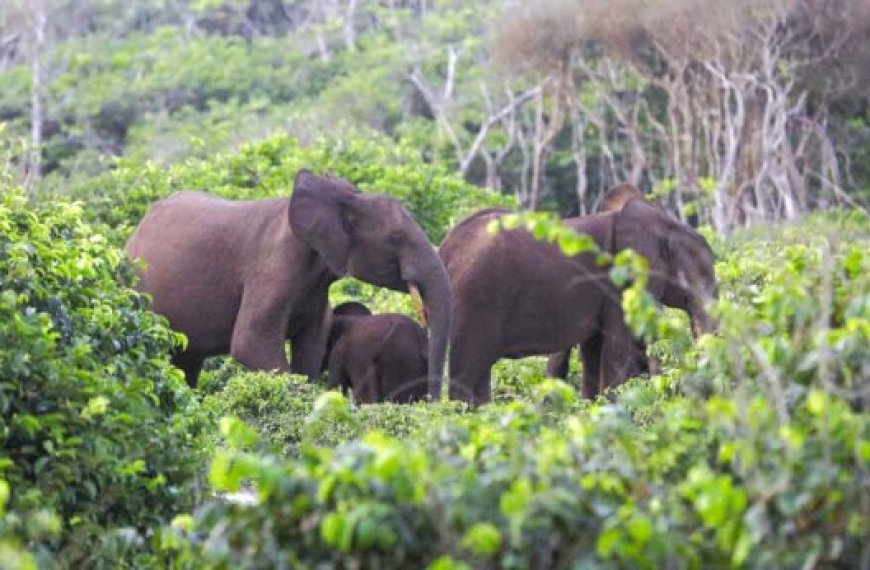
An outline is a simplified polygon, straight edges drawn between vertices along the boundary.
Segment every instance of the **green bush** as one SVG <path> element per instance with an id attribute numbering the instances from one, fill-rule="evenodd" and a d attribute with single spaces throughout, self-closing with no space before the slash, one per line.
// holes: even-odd
<path id="1" fill-rule="evenodd" d="M 218 417 L 228 415 L 240 417 L 253 427 L 270 442 L 283 447 L 286 452 L 292 453 L 301 441 L 305 418 L 311 411 L 314 400 L 321 390 L 302 377 L 264 373 L 252 373 L 244 372 L 229 379 L 222 390 L 206 397 L 204 401 L 204 406 Z"/>
<path id="2" fill-rule="evenodd" d="M 707 337 L 699 358 L 687 357 L 681 365 L 687 384 L 695 389 L 727 391 L 749 379 L 758 380 L 781 411 L 806 397 L 808 389 L 814 388 L 835 394 L 863 410 L 870 410 L 870 401 L 865 394 L 870 386 L 870 254 L 870 223 L 866 215 L 857 212 L 824 221 L 825 216 L 812 217 L 801 226 L 783 228 L 779 240 L 759 239 L 738 244 L 716 267 L 723 299 L 717 308 L 720 330 L 716 337 Z"/>
<path id="3" fill-rule="evenodd" d="M 305 566 L 419 567 L 445 555 L 477 566 L 552 567 L 577 564 L 610 567 L 801 566 L 811 560 L 858 564 L 867 533 L 866 491 L 859 476 L 870 460 L 867 418 L 820 391 L 794 410 L 794 424 L 783 427 L 773 406 L 759 393 L 747 397 L 745 410 L 723 397 L 700 403 L 687 398 L 664 402 L 656 420 L 639 424 L 623 404 L 599 404 L 583 410 L 570 397 L 575 391 L 551 380 L 537 404 L 517 402 L 430 426 L 427 437 L 404 442 L 374 433 L 335 449 L 307 448 L 296 461 L 255 455 L 233 447 L 215 456 L 210 476 L 215 491 L 238 492 L 241 481 L 252 481 L 259 503 L 253 507 L 214 499 L 196 512 L 188 532 L 168 531 L 176 540 L 166 547 L 210 567 L 270 567 L 288 561 Z"/>
<path id="4" fill-rule="evenodd" d="M 408 438 L 433 422 L 454 414 L 461 414 L 465 407 L 453 403 L 405 405 L 387 404 L 351 406 L 348 400 L 336 392 L 326 392 L 324 386 L 310 383 L 302 376 L 242 372 L 229 379 L 224 387 L 205 398 L 204 405 L 214 417 L 229 416 L 238 417 L 256 430 L 266 443 L 290 456 L 298 455 L 302 446 L 315 445 L 332 447 L 359 437 L 374 429 L 381 430 L 395 437 Z"/>
<path id="5" fill-rule="evenodd" d="M 95 548 L 110 529 L 132 528 L 134 535 L 164 521 L 174 513 L 193 507 L 202 455 L 207 452 L 204 417 L 178 371 L 168 364 L 168 351 L 178 341 L 162 319 L 145 310 L 145 300 L 130 287 L 134 271 L 122 253 L 83 221 L 81 207 L 64 203 L 34 208 L 17 190 L 5 188 L 0 204 L 0 473 L 8 484 L 7 513 L 0 523 L 0 533 L 19 535 L 30 550 L 52 552 L 68 564 L 93 563 L 100 550 Z M 52 532 L 40 532 L 30 521 L 57 520 L 47 525 Z"/>

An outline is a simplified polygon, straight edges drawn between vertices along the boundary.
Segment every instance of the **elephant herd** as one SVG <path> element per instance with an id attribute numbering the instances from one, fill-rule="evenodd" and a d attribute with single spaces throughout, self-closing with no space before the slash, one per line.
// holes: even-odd
<path id="1" fill-rule="evenodd" d="M 345 180 L 300 170 L 295 177 L 291 197 L 252 201 L 229 201 L 199 192 L 178 192 L 153 204 L 126 244 L 128 255 L 139 260 L 139 288 L 151 296 L 153 310 L 167 317 L 170 327 L 187 335 L 187 346 L 172 356 L 191 386 L 195 386 L 205 358 L 228 353 L 247 368 L 299 373 L 316 380 L 327 369 L 330 388 L 351 389 L 357 402 L 408 402 L 441 395 L 441 381 L 449 346 L 449 397 L 479 405 L 491 399 L 490 370 L 498 359 L 550 354 L 549 374 L 565 377 L 570 349 L 579 347 L 583 365 L 583 395 L 590 398 L 646 369 L 645 347 L 629 330 L 622 315 L 620 291 L 592 252 L 566 257 L 556 245 L 536 240 L 525 229 L 486 231 L 490 223 L 508 212 L 490 208 L 467 217 L 450 230 L 437 251 L 406 209 L 392 197 L 361 192 Z M 660 303 L 687 311 L 695 333 L 709 331 L 712 323 L 703 306 L 717 293 L 712 250 L 700 234 L 644 200 L 637 189 L 625 184 L 608 192 L 599 213 L 563 221 L 570 227 L 591 236 L 601 250 L 612 254 L 631 247 L 649 260 L 648 290 Z M 381 287 L 410 293 L 426 330 L 407 316 L 391 314 L 374 315 L 358 302 L 329 307 L 328 286 L 346 274 Z M 285 342 L 290 341 L 291 361 L 286 359 Z"/>

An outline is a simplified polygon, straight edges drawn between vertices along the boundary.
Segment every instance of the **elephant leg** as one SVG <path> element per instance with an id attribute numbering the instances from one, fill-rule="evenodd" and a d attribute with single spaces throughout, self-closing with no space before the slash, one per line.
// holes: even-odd
<path id="1" fill-rule="evenodd" d="M 601 362 L 601 390 L 611 389 L 620 385 L 629 378 L 639 373 L 639 361 L 636 341 L 627 327 L 624 321 L 621 309 L 613 308 L 605 318 L 605 324 L 602 335 Z"/>
<path id="2" fill-rule="evenodd" d="M 306 375 L 310 381 L 314 382 L 320 377 L 322 364 L 325 355 L 328 332 L 329 315 L 325 299 L 316 299 L 317 309 L 322 305 L 322 311 L 316 312 L 308 318 L 307 322 L 290 338 L 291 348 L 291 369 L 293 373 Z"/>
<path id="3" fill-rule="evenodd" d="M 638 372 L 644 374 L 649 374 L 653 375 L 661 373 L 661 363 L 657 357 L 648 357 L 646 343 L 641 339 L 635 339 L 635 346 L 637 353 Z"/>
<path id="4" fill-rule="evenodd" d="M 650 360 L 647 356 L 645 342 L 639 338 L 634 338 L 634 344 L 636 365 L 638 373 L 642 374 L 651 373 L 651 364 Z"/>
<path id="5" fill-rule="evenodd" d="M 449 399 L 462 401 L 475 405 L 485 404 L 491 401 L 491 369 L 501 356 L 500 339 L 493 333 L 502 329 L 501 320 L 494 311 L 480 312 L 470 315 L 462 310 L 462 306 L 456 306 L 455 316 L 450 345 L 449 374 L 449 386 L 448 393 Z"/>
<path id="6" fill-rule="evenodd" d="M 459 400 L 478 405 L 491 402 L 491 369 L 498 358 L 492 339 L 486 330 L 481 334 L 463 334 L 463 330 L 459 329 L 451 345 L 451 355 L 449 365 L 450 376 L 448 395 L 451 400 Z"/>
<path id="7" fill-rule="evenodd" d="M 547 368 L 547 375 L 554 378 L 567 379 L 569 368 L 571 349 L 551 354 L 548 359 Z"/>
<path id="8" fill-rule="evenodd" d="M 347 373 L 343 366 L 344 354 L 343 345 L 339 344 L 332 350 L 329 356 L 328 369 L 328 378 L 327 387 L 331 390 L 340 390 L 346 394 L 346 387 L 349 383 L 347 380 Z"/>
<path id="9" fill-rule="evenodd" d="M 320 374 L 326 346 L 326 340 L 323 327 L 311 325 L 306 327 L 290 338 L 291 348 L 291 371 L 296 374 L 306 375 L 310 381 L 316 381 Z"/>
<path id="10" fill-rule="evenodd" d="M 254 370 L 278 370 L 286 373 L 290 368 L 286 357 L 285 348 L 286 327 L 288 312 L 286 305 L 265 287 L 246 287 L 235 323 L 230 348 L 230 354 L 243 365 Z"/>
<path id="11" fill-rule="evenodd" d="M 582 374 L 582 397 L 589 399 L 595 399 L 599 393 L 601 386 L 601 365 L 602 337 L 599 335 L 595 335 L 581 344 L 581 350 L 583 367 Z"/>
<path id="12" fill-rule="evenodd" d="M 491 363 L 487 368 L 485 372 L 480 374 L 479 380 L 475 385 L 474 402 L 477 406 L 491 402 L 492 398 L 491 377 L 491 368 L 494 363 Z"/>
<path id="13" fill-rule="evenodd" d="M 188 353 L 179 353 L 172 356 L 171 360 L 172 364 L 183 371 L 187 384 L 192 388 L 196 388 L 203 364 L 203 359 Z"/>

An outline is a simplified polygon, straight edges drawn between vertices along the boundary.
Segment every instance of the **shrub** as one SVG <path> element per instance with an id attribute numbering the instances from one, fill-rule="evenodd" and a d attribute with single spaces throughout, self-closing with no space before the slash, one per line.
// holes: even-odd
<path id="1" fill-rule="evenodd" d="M 63 203 L 33 208 L 18 191 L 6 188 L 0 202 L 0 454 L 0 471 L 10 487 L 6 515 L 0 526 L 24 538 L 29 549 L 54 552 L 67 564 L 82 563 L 99 555 L 95 547 L 108 530 L 131 527 L 135 533 L 161 523 L 174 512 L 192 508 L 196 494 L 197 473 L 207 446 L 203 434 L 206 423 L 179 372 L 168 364 L 168 351 L 177 341 L 162 319 L 143 309 L 145 300 L 129 286 L 134 272 L 122 253 L 84 223 L 80 206 Z M 34 532 L 33 518 L 56 517 L 55 533 Z"/>
<path id="2" fill-rule="evenodd" d="M 773 405 L 759 393 L 747 394 L 747 407 L 741 410 L 733 401 L 717 397 L 704 404 L 687 398 L 662 402 L 662 412 L 653 421 L 638 425 L 622 404 L 599 404 L 583 410 L 569 401 L 558 414 L 546 408 L 560 389 L 556 382 L 538 405 L 520 402 L 488 408 L 485 413 L 451 418 L 424 438 L 402 441 L 374 433 L 336 448 L 306 448 L 296 460 L 254 455 L 233 446 L 215 456 L 210 478 L 216 491 L 235 492 L 243 480 L 253 482 L 258 502 L 252 506 L 212 500 L 195 513 L 192 526 L 174 546 L 207 566 L 255 567 L 276 566 L 287 560 L 303 566 L 331 565 L 373 567 L 422 566 L 444 555 L 478 566 L 515 568 L 572 565 L 661 567 L 667 565 L 702 567 L 734 565 L 798 567 L 812 560 L 858 564 L 868 529 L 860 474 L 870 460 L 867 418 L 820 391 L 794 410 L 794 423 L 781 425 Z"/>
<path id="3" fill-rule="evenodd" d="M 864 410 L 870 409 L 870 403 L 864 395 L 870 386 L 870 259 L 867 253 L 870 242 L 870 227 L 865 214 L 863 234 L 850 227 L 853 214 L 825 224 L 825 232 L 807 231 L 818 223 L 820 218 L 807 220 L 807 230 L 799 227 L 784 228 L 779 240 L 757 240 L 737 245 L 716 267 L 723 299 L 716 308 L 720 326 L 719 334 L 705 339 L 702 353 L 696 359 L 690 355 L 681 362 L 687 388 L 705 391 L 730 389 L 750 379 L 758 381 L 781 412 L 806 397 L 810 389 L 819 389 L 839 396 Z"/>
<path id="4" fill-rule="evenodd" d="M 271 446 L 290 456 L 298 456 L 303 445 L 333 446 L 357 438 L 374 429 L 381 430 L 395 437 L 408 438 L 433 422 L 463 411 L 463 406 L 451 403 L 406 405 L 386 404 L 351 406 L 348 400 L 337 392 L 327 392 L 323 386 L 310 383 L 303 376 L 242 372 L 228 380 L 224 388 L 206 397 L 203 404 L 215 417 L 235 416 L 247 423 Z"/>

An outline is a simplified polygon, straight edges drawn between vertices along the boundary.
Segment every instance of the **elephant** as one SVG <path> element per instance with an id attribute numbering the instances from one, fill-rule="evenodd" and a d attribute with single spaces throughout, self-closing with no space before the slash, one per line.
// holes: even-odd
<path id="1" fill-rule="evenodd" d="M 628 201 L 635 198 L 644 199 L 642 192 L 632 184 L 624 183 L 613 187 L 604 194 L 598 208 L 597 212 L 619 212 Z M 568 374 L 570 355 L 570 349 L 555 353 L 549 356 L 547 366 L 547 374 L 552 377 L 566 379 Z M 642 339 L 636 339 L 634 343 L 635 349 L 633 357 L 636 361 L 637 373 L 642 374 L 648 373 L 656 369 L 655 365 L 651 367 L 646 352 L 646 346 Z M 563 218 L 562 223 L 571 228 L 577 230 L 576 226 L 583 217 Z"/>
<path id="2" fill-rule="evenodd" d="M 352 389 L 356 403 L 394 402 L 399 403 L 408 403 L 425 399 L 427 394 L 426 382 L 428 345 L 425 330 L 408 316 L 400 314 L 372 314 L 365 305 L 353 301 L 335 307 L 327 345 L 327 357 L 324 364 L 328 369 L 328 384 L 331 389 Z"/>
<path id="3" fill-rule="evenodd" d="M 577 344 L 582 347 L 584 397 L 592 398 L 605 389 L 614 387 L 639 371 L 636 343 L 623 318 L 620 292 L 609 277 L 610 266 L 597 264 L 597 255 L 589 251 L 569 258 L 554 244 L 535 240 L 525 228 L 489 233 L 486 226 L 508 213 L 501 209 L 486 209 L 470 216 L 451 229 L 438 250 L 447 270 L 454 296 L 454 318 L 450 344 L 449 397 L 481 405 L 491 400 L 490 373 L 492 365 L 501 357 L 514 358 L 564 351 Z M 644 201 L 630 198 L 619 211 L 597 213 L 578 219 L 575 229 L 591 236 L 602 251 L 613 253 L 630 248 L 649 259 L 648 291 L 661 302 L 687 310 L 698 327 L 708 331 L 713 325 L 703 306 L 715 295 L 716 287 L 712 250 L 700 234 Z"/>
<path id="4" fill-rule="evenodd" d="M 428 359 L 427 384 L 430 397 L 439 398 L 452 317 L 452 296 L 445 268 L 421 227 L 394 197 L 361 192 L 348 181 L 302 169 L 294 176 L 292 196 L 252 201 L 230 201 L 201 192 L 183 191 L 155 203 L 145 215 L 125 246 L 130 257 L 145 260 L 139 271 L 138 288 L 151 296 L 153 310 L 167 317 L 171 328 L 187 335 L 187 347 L 173 355 L 173 362 L 182 369 L 189 384 L 195 386 L 205 357 L 228 353 L 249 369 L 288 371 L 318 378 L 325 352 L 330 314 L 327 296 L 330 283 L 347 274 L 369 283 L 398 291 L 408 291 L 427 316 L 430 335 Z M 291 363 L 287 362 L 284 340 L 291 341 Z"/>

